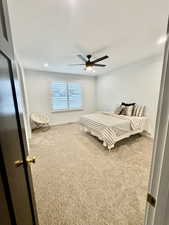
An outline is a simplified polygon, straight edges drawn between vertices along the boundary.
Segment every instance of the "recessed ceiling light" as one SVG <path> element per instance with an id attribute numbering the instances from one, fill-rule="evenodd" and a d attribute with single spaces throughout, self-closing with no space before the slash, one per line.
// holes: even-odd
<path id="1" fill-rule="evenodd" d="M 48 63 L 44 63 L 44 67 L 48 67 L 50 65 Z"/>
<path id="2" fill-rule="evenodd" d="M 167 35 L 163 35 L 165 36 L 161 36 L 157 41 L 157 44 L 160 45 L 165 43 L 167 39 Z"/>

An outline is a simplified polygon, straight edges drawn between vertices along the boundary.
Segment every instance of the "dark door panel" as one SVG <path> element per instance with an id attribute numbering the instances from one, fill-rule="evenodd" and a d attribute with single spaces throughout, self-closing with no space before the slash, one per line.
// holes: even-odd
<path id="1" fill-rule="evenodd" d="M 12 225 L 11 223 L 9 211 L 7 203 L 7 202 L 4 186 L 2 180 L 1 173 L 0 176 L 0 224 L 5 225 Z"/>
<path id="2" fill-rule="evenodd" d="M 16 111 L 14 102 L 11 81 L 10 67 L 10 63 L 4 55 L 0 54 L 0 125 L 1 123 L 0 130 L 0 139 L 3 157 L 5 162 L 9 185 L 10 187 L 12 200 L 17 221 L 18 225 L 23 225 L 24 220 L 24 225 L 28 225 L 33 224 L 32 214 L 31 209 L 28 190 L 27 186 L 27 182 L 25 176 L 25 170 L 23 166 L 17 168 L 14 163 L 18 160 L 24 160 L 22 154 L 20 139 L 19 135 L 16 115 Z M 27 218 L 27 220 L 24 219 Z"/>

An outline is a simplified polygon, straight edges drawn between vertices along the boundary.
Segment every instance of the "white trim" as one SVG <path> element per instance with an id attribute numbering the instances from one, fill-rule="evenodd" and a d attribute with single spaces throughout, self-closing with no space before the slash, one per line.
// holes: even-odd
<path id="1" fill-rule="evenodd" d="M 143 131 L 141 135 L 151 139 L 152 140 L 154 140 L 154 136 L 151 134 L 145 131 Z"/>
<path id="2" fill-rule="evenodd" d="M 23 114 L 23 118 L 25 129 L 26 138 L 28 147 L 28 152 L 29 150 L 29 141 L 28 141 L 31 137 L 32 132 L 31 129 L 30 121 L 29 116 L 29 110 L 28 99 L 26 85 L 24 70 L 23 65 L 22 67 L 21 61 L 15 51 L 15 62 L 17 75 L 19 83 L 21 94 L 21 105 Z"/>
<path id="3" fill-rule="evenodd" d="M 56 110 L 52 111 L 52 113 L 56 113 L 67 112 L 82 111 L 85 109 L 80 108 L 78 109 L 70 109 L 60 110 Z"/>
<path id="4" fill-rule="evenodd" d="M 169 165 L 168 160 L 169 162 L 169 128 L 168 124 L 169 106 L 169 87 L 168 89 L 169 83 L 169 40 L 168 37 L 166 42 L 164 59 L 162 77 L 160 91 L 156 124 L 154 145 L 152 162 L 150 175 L 148 192 L 152 194 L 157 200 L 155 209 L 147 203 L 145 218 L 145 225 L 167 225 L 169 221 L 167 221 L 168 217 L 168 211 L 167 207 L 169 207 L 168 197 L 169 195 L 169 181 L 168 177 Z"/>
<path id="5" fill-rule="evenodd" d="M 79 121 L 75 121 L 71 122 L 63 122 L 52 124 L 50 124 L 50 127 L 60 126 L 64 125 L 77 124 L 78 122 Z"/>

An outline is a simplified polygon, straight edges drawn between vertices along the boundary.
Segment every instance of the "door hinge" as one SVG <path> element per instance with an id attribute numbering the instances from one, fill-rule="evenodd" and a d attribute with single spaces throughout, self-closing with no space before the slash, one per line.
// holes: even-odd
<path id="1" fill-rule="evenodd" d="M 153 195 L 152 197 L 152 194 L 148 193 L 147 196 L 147 202 L 153 207 L 155 207 L 156 203 L 156 199 Z"/>

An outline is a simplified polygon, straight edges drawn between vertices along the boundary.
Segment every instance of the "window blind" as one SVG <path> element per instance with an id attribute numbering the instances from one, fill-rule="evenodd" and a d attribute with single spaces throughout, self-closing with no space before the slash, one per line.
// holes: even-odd
<path id="1" fill-rule="evenodd" d="M 64 110 L 68 109 L 67 94 L 67 84 L 64 82 L 53 82 L 52 85 L 52 109 L 55 110 Z"/>
<path id="2" fill-rule="evenodd" d="M 72 83 L 68 83 L 68 88 L 69 92 L 68 97 L 69 108 L 72 109 L 78 109 L 82 107 L 81 98 L 81 88 L 79 83 L 75 83 L 71 82 Z"/>
<path id="3" fill-rule="evenodd" d="M 81 88 L 80 83 L 76 82 L 66 82 L 58 81 L 52 83 L 52 110 L 56 111 L 63 110 L 70 110 L 81 109 L 82 107 L 81 92 Z"/>

